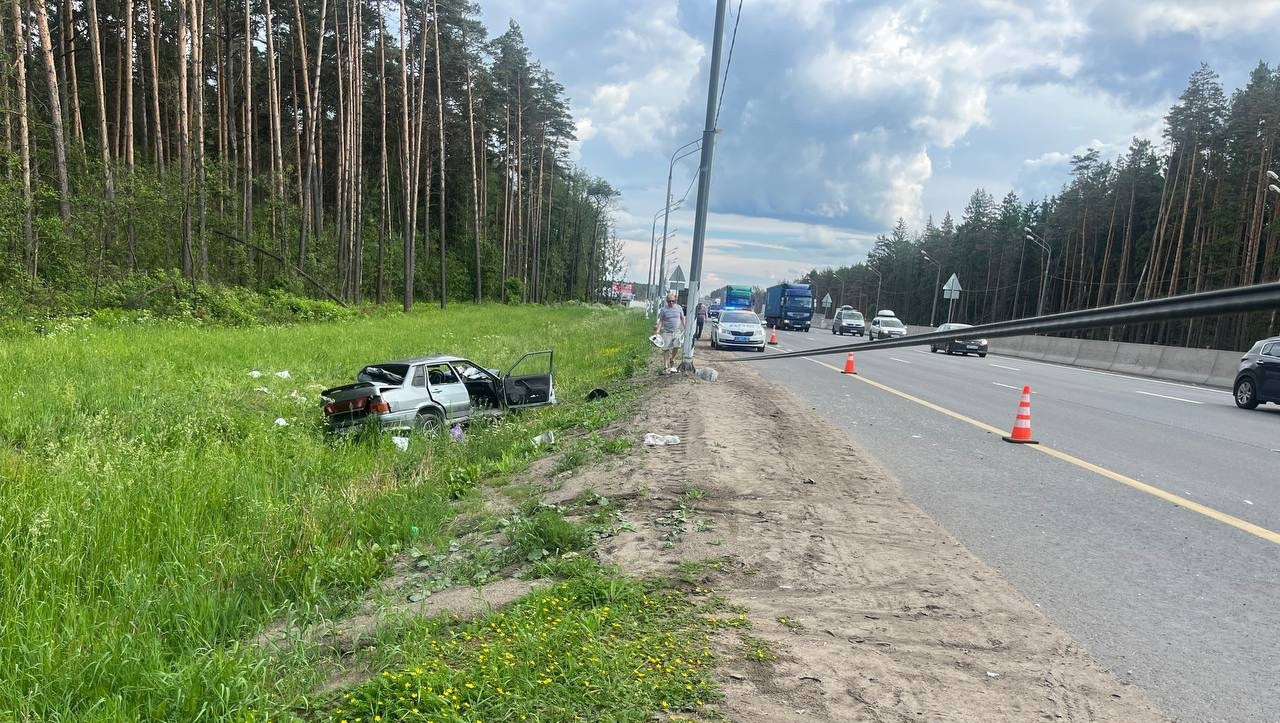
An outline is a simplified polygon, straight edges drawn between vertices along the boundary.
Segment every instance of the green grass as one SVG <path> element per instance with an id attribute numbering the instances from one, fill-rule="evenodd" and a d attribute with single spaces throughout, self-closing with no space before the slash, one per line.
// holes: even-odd
<path id="1" fill-rule="evenodd" d="M 342 723 L 393 721 L 460 723 L 464 721 L 648 721 L 655 712 L 699 712 L 719 697 L 710 675 L 714 661 L 709 634 L 716 629 L 706 616 L 715 606 L 583 564 L 572 579 L 528 596 L 505 611 L 462 624 L 437 619 L 416 622 L 401 638 L 405 641 L 397 652 L 400 665 L 384 670 L 368 682 L 340 694 L 316 718 Z"/>
<path id="2" fill-rule="evenodd" d="M 581 305 L 556 308 L 455 306 L 447 312 L 272 328 L 198 328 L 163 325 L 71 325 L 42 337 L 26 336 L 0 341 L 0 364 L 7 389 L 0 401 L 0 720 L 240 720 L 251 710 L 280 710 L 298 697 L 301 685 L 244 644 L 265 624 L 287 613 L 293 620 L 327 614 L 384 574 L 387 558 L 413 539 L 418 547 L 444 544 L 454 512 L 450 499 L 467 494 L 478 480 L 517 472 L 542 451 L 529 440 L 545 430 L 596 430 L 623 413 L 626 394 L 585 404 L 586 390 L 628 378 L 649 356 L 642 318 Z M 487 366 L 507 367 L 525 350 L 554 348 L 560 406 L 469 429 L 465 440 L 415 438 L 408 452 L 400 452 L 382 435 L 341 442 L 326 437 L 320 428 L 318 391 L 348 380 L 365 363 L 438 351 L 461 354 Z"/>

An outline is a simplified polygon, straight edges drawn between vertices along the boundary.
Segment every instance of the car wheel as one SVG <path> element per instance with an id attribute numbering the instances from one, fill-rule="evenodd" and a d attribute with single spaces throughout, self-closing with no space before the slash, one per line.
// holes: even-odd
<path id="1" fill-rule="evenodd" d="M 419 412 L 415 420 L 415 426 L 419 431 L 430 434 L 438 431 L 444 427 L 444 421 L 442 416 L 438 411 L 429 409 Z"/>
<path id="2" fill-rule="evenodd" d="M 1239 379 L 1234 388 L 1234 392 L 1235 402 L 1238 407 L 1251 410 L 1256 408 L 1259 404 L 1253 380 L 1249 378 Z"/>
<path id="3" fill-rule="evenodd" d="M 930 348 L 930 352 L 933 353 L 937 353 L 938 350 L 936 346 L 931 345 Z"/>

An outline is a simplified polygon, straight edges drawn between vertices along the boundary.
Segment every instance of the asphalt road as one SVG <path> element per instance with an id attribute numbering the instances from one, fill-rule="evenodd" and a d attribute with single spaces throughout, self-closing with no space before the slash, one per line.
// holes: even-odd
<path id="1" fill-rule="evenodd" d="M 764 377 L 786 385 L 896 474 L 914 500 L 980 557 L 999 571 L 1121 678 L 1140 686 L 1177 721 L 1280 721 L 1280 419 L 1280 406 L 1248 412 L 1235 408 L 1228 392 L 1005 357 L 948 357 L 923 347 L 856 353 L 859 380 L 839 374 L 845 354 L 757 363 Z M 1007 444 L 981 423 L 1009 433 L 1023 384 L 1032 387 L 1032 428 L 1043 449 Z M 798 350 L 852 340 L 816 330 L 810 333 L 779 332 L 779 349 Z M 1199 510 L 1171 503 L 1161 492 L 1174 494 Z M 1149 488 L 1138 489 L 1117 479 L 1130 478 Z"/>

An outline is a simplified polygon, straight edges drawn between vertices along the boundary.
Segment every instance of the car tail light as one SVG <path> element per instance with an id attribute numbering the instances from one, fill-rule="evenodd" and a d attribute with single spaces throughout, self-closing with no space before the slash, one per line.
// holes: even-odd
<path id="1" fill-rule="evenodd" d="M 372 402 L 369 406 L 369 412 L 375 414 L 390 413 L 390 406 L 388 402 L 381 400 Z"/>

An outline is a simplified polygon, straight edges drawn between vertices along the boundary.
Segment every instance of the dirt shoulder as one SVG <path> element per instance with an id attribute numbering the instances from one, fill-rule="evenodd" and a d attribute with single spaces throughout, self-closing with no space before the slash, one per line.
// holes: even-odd
<path id="1" fill-rule="evenodd" d="M 635 574 L 660 573 L 713 589 L 746 609 L 762 659 L 749 660 L 740 638 L 725 635 L 723 711 L 734 721 L 1157 721 L 1166 720 L 1139 689 L 1120 682 L 990 567 L 981 562 L 905 496 L 902 485 L 835 428 L 786 390 L 768 383 L 746 365 L 716 364 L 721 376 L 714 384 L 682 379 L 658 379 L 629 432 L 638 442 L 645 432 L 679 435 L 679 446 L 645 448 L 552 478 L 548 501 L 568 500 L 587 490 L 622 503 L 634 529 L 602 541 L 596 555 Z"/>

